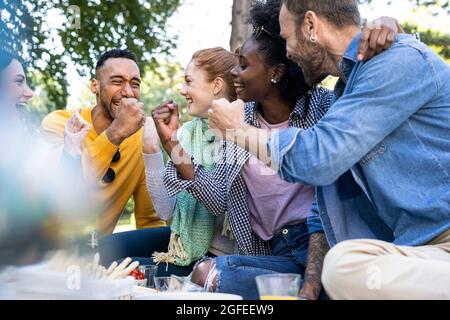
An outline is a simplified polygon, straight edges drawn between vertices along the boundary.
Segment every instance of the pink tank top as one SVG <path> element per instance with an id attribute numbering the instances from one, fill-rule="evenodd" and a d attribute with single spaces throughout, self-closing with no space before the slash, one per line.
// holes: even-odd
<path id="1" fill-rule="evenodd" d="M 265 165 L 253 156 L 252 156 L 242 169 L 242 174 L 248 190 L 247 195 L 248 206 L 250 213 L 250 220 L 253 230 L 264 240 L 269 240 L 286 226 L 294 225 L 303 221 L 311 214 L 311 208 L 315 195 L 315 188 L 301 184 L 295 183 L 289 183 L 282 180 L 275 171 Z M 270 131 L 277 129 L 283 129 L 288 127 L 288 121 L 274 125 L 268 124 L 258 112 L 258 119 L 261 125 L 261 128 Z"/>

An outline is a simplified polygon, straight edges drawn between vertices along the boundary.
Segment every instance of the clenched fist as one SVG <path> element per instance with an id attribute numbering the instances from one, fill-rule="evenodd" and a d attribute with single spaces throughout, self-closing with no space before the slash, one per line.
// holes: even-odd
<path id="1" fill-rule="evenodd" d="M 143 127 L 145 120 L 144 107 L 143 103 L 134 98 L 123 98 L 120 103 L 119 107 L 116 113 L 116 116 L 109 128 L 106 131 L 107 137 L 114 145 L 118 146 L 126 139 L 131 136 Z"/>
<path id="2" fill-rule="evenodd" d="M 159 106 L 152 111 L 152 116 L 155 123 L 158 134 L 164 146 L 171 141 L 174 137 L 179 125 L 179 116 L 178 105 L 172 101 L 168 101 Z"/>
<path id="3" fill-rule="evenodd" d="M 80 114 L 80 110 L 76 110 L 70 118 L 66 124 L 64 130 L 64 151 L 73 157 L 77 157 L 81 156 L 82 150 L 82 145 L 87 135 L 92 128 L 92 125 L 83 119 Z"/>
<path id="4" fill-rule="evenodd" d="M 227 130 L 233 130 L 240 129 L 245 122 L 244 106 L 246 106 L 242 100 L 237 100 L 231 103 L 225 99 L 214 100 L 209 111 L 208 109 L 209 127 L 212 129 L 218 130 L 225 136 Z"/>

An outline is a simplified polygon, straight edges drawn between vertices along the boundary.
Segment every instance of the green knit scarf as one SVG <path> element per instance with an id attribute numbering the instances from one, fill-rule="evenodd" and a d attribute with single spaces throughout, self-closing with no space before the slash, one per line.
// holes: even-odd
<path id="1" fill-rule="evenodd" d="M 168 252 L 164 253 L 155 252 L 153 256 L 156 263 L 164 262 L 184 266 L 188 266 L 193 262 L 203 257 L 209 250 L 214 234 L 214 228 L 215 216 L 211 213 L 189 193 L 184 190 L 176 195 L 176 205 L 171 226 L 171 235 Z M 185 124 L 177 133 L 179 141 L 184 150 L 195 158 L 207 171 L 211 171 L 214 166 L 214 137 L 210 137 L 205 133 L 208 129 L 208 123 L 206 119 L 194 118 L 193 120 Z"/>

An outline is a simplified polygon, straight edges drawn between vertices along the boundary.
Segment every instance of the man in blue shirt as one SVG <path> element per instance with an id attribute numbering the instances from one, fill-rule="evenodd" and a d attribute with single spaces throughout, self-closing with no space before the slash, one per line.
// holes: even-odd
<path id="1" fill-rule="evenodd" d="M 210 126 L 227 134 L 226 139 L 234 141 L 274 167 L 285 180 L 317 186 L 318 209 L 331 249 L 325 260 L 322 278 L 323 284 L 329 296 L 335 299 L 450 299 L 450 66 L 424 44 L 407 35 L 398 35 L 391 48 L 366 63 L 357 56 L 360 37 L 360 17 L 356 0 L 283 0 L 280 16 L 281 32 L 287 43 L 288 55 L 303 68 L 305 78 L 314 86 L 330 74 L 340 78 L 336 86 L 336 100 L 327 114 L 318 124 L 309 130 L 287 129 L 266 137 L 256 129 L 245 126 L 242 121 L 241 102 L 216 101 L 210 111 Z"/>

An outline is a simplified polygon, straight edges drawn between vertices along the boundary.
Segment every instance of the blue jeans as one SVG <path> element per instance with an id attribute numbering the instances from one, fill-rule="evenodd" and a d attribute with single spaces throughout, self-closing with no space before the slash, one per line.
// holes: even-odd
<path id="1" fill-rule="evenodd" d="M 259 299 L 255 278 L 259 275 L 275 273 L 295 273 L 303 276 L 306 267 L 307 261 L 309 241 L 310 238 L 306 222 L 294 226 L 288 227 L 274 237 L 270 242 L 272 256 L 248 256 L 236 255 L 216 257 L 214 260 L 218 274 L 216 292 L 235 294 L 242 296 L 246 300 L 255 300 Z"/>
<path id="2" fill-rule="evenodd" d="M 119 262 L 130 256 L 134 261 L 139 261 L 141 265 L 153 265 L 155 264 L 151 256 L 155 251 L 160 252 L 166 252 L 168 247 L 171 231 L 169 226 L 162 228 L 151 228 L 121 233 L 113 234 L 100 239 L 99 244 L 100 253 L 103 265 L 108 266 L 115 261 Z M 172 264 L 160 263 L 158 266 L 157 276 L 169 276 L 173 274 L 179 276 L 186 276 L 191 273 L 195 263 L 187 267 L 177 266 Z"/>

